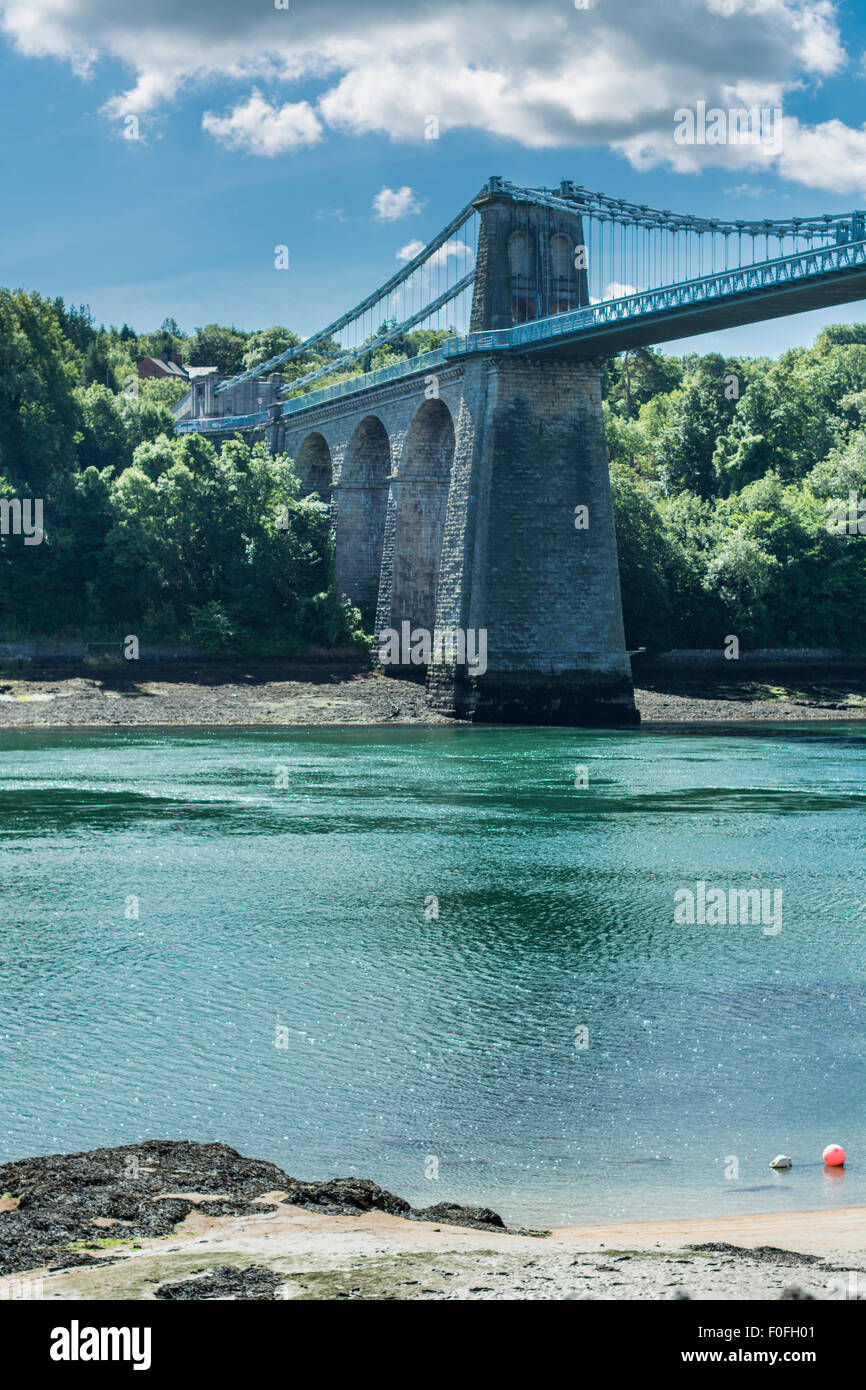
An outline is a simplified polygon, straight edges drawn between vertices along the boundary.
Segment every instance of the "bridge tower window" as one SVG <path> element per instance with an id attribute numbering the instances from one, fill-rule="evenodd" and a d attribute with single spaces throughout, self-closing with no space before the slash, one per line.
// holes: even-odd
<path id="1" fill-rule="evenodd" d="M 513 281 L 525 283 L 528 277 L 528 253 L 529 249 L 527 234 L 523 231 L 514 231 L 508 239 L 508 255 L 510 269 Z"/>
<path id="2" fill-rule="evenodd" d="M 518 296 L 513 299 L 512 306 L 512 316 L 514 324 L 519 324 L 534 320 L 537 316 L 535 299 L 529 296 Z"/>
<path id="3" fill-rule="evenodd" d="M 529 236 L 522 229 L 511 233 L 507 244 L 511 283 L 512 322 L 516 324 L 526 322 L 537 317 L 536 299 L 531 278 L 531 245 Z"/>
<path id="4" fill-rule="evenodd" d="M 556 314 L 566 312 L 575 306 L 573 292 L 573 254 L 571 241 L 565 233 L 559 231 L 550 238 L 551 291 L 549 314 Z"/>

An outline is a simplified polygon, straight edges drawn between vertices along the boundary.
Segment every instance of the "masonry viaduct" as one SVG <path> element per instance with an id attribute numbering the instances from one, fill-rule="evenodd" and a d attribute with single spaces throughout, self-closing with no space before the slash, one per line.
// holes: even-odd
<path id="1" fill-rule="evenodd" d="M 426 669 L 428 699 L 439 710 L 480 721 L 580 724 L 636 722 L 630 667 L 624 641 L 617 556 L 601 405 L 600 363 L 574 358 L 566 350 L 536 356 L 483 353 L 277 418 L 267 427 L 271 448 L 293 457 L 305 494 L 315 492 L 332 506 L 338 589 L 376 617 L 376 632 L 395 631 L 486 632 L 487 670 L 440 652 Z M 549 218 L 535 228 L 523 213 L 518 231 L 509 198 L 480 198 L 481 225 L 473 304 L 473 330 L 506 327 L 586 302 L 586 292 L 573 268 L 573 247 L 581 241 L 580 218 L 565 213 L 551 233 Z M 586 508 L 586 526 L 576 527 L 576 508 Z M 418 666 L 391 672 L 418 676 Z"/>

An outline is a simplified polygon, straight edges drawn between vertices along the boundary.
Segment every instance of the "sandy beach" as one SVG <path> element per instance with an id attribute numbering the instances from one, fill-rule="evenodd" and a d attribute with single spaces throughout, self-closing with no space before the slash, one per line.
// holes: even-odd
<path id="1" fill-rule="evenodd" d="M 346 1215 L 320 1214 L 281 1204 L 279 1192 L 260 1198 L 261 1216 L 214 1217 L 193 1213 L 169 1236 L 137 1242 L 138 1248 L 109 1247 L 112 1262 L 49 1272 L 47 1267 L 0 1279 L 0 1298 L 91 1299 L 149 1299 L 166 1296 L 165 1285 L 186 1285 L 176 1296 L 237 1298 L 250 1297 L 250 1270 L 272 1272 L 269 1297 L 285 1299 L 368 1299 L 477 1300 L 515 1299 L 770 1300 L 793 1296 L 832 1299 L 866 1298 L 866 1209 L 570 1227 L 537 1236 L 416 1223 L 380 1212 Z M 204 1283 L 216 1270 L 222 1287 L 210 1292 Z M 734 1250 L 690 1249 L 714 1244 L 738 1247 Z"/>
<path id="2" fill-rule="evenodd" d="M 420 1211 L 365 1178 L 302 1183 L 266 1162 L 243 1158 L 225 1145 L 150 1140 L 141 1145 L 22 1160 L 0 1167 L 0 1299 L 87 1299 L 528 1300 L 593 1299 L 611 1300 L 860 1299 L 866 1296 L 866 1208 L 572 1226 L 545 1231 L 507 1229 L 494 1211 L 446 1204 Z"/>

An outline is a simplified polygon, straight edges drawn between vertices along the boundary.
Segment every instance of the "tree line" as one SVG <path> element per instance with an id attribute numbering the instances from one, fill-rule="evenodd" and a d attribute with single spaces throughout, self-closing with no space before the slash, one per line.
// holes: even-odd
<path id="1" fill-rule="evenodd" d="M 0 536 L 0 637 L 110 639 L 132 631 L 144 640 L 186 640 L 267 655 L 300 654 L 309 643 L 363 645 L 361 616 L 337 591 L 327 509 L 317 498 L 302 498 L 291 460 L 235 439 L 218 450 L 201 435 L 176 436 L 170 409 L 187 387 L 174 379 L 138 381 L 137 360 L 179 352 L 186 363 L 216 367 L 224 376 L 257 366 L 302 340 L 279 325 L 253 334 L 212 323 L 187 336 L 170 318 L 154 333 L 95 326 L 89 311 L 29 293 L 0 290 L 0 498 L 44 498 L 44 537 L 38 546 L 12 534 Z M 856 620 L 866 598 L 866 543 L 857 525 L 830 526 L 832 510 L 866 495 L 866 324 L 825 328 L 811 348 L 792 349 L 777 360 L 692 354 L 681 358 L 642 348 L 610 360 L 604 368 L 604 410 L 615 510 L 627 643 L 652 649 L 720 646 L 732 632 L 746 646 L 864 648 Z M 318 380 L 316 386 L 435 348 L 447 332 L 418 331 L 381 342 L 385 326 L 356 364 Z M 338 358 L 340 345 L 328 340 L 277 368 L 289 382 Z"/>
<path id="2" fill-rule="evenodd" d="M 659 650 L 677 647 L 720 647 L 729 633 L 748 646 L 866 648 L 857 618 L 866 597 L 866 323 L 826 327 L 811 348 L 794 348 L 777 359 L 727 358 L 715 353 L 674 358 L 647 349 L 625 354 L 606 365 L 604 408 L 615 510 L 627 643 Z M 834 519 L 843 505 L 861 518 L 844 526 Z"/>
<path id="3" fill-rule="evenodd" d="M 201 435 L 176 435 L 170 407 L 187 388 L 170 378 L 138 382 L 136 361 L 180 349 L 185 360 L 213 364 L 212 352 L 225 350 L 220 370 L 243 365 L 229 355 L 235 336 L 247 343 L 256 336 L 204 329 L 185 341 L 170 320 L 157 334 L 136 335 L 128 328 L 96 329 L 88 312 L 31 294 L 0 290 L 0 498 L 44 498 L 44 538 L 33 546 L 11 532 L 0 536 L 0 635 L 5 640 L 47 637 L 111 640 L 133 633 L 142 641 L 185 640 L 213 649 L 234 648 L 262 656 L 303 654 L 310 643 L 363 645 L 359 613 L 337 594 L 327 507 L 316 498 L 302 498 L 291 460 L 235 438 L 218 450 Z"/>

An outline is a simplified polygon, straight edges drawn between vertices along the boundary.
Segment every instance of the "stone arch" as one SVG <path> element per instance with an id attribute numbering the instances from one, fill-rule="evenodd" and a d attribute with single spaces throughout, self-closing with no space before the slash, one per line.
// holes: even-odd
<path id="1" fill-rule="evenodd" d="M 551 238 L 550 245 L 552 275 L 555 281 L 570 280 L 572 265 L 571 241 L 564 232 L 555 232 Z"/>
<path id="2" fill-rule="evenodd" d="M 527 275 L 528 253 L 528 240 L 527 233 L 523 230 L 516 230 L 508 237 L 507 250 L 511 275 L 514 280 L 525 280 Z"/>
<path id="3" fill-rule="evenodd" d="M 336 533 L 336 565 L 338 588 L 362 609 L 366 629 L 372 631 L 375 615 L 383 548 L 389 477 L 391 470 L 391 447 L 387 431 L 379 418 L 371 415 L 364 418 L 355 429 L 346 448 L 339 482 L 335 489 L 337 504 Z"/>
<path id="4" fill-rule="evenodd" d="M 400 634 L 404 621 L 411 625 L 410 630 L 423 629 L 433 637 L 443 533 L 455 443 L 455 432 L 451 412 L 442 400 L 432 399 L 424 402 L 413 418 L 403 446 L 398 476 L 394 481 L 395 514 L 390 626 Z M 426 667 L 411 666 L 404 674 L 424 676 Z"/>
<path id="5" fill-rule="evenodd" d="M 575 307 L 572 290 L 573 252 L 571 239 L 562 231 L 557 231 L 551 236 L 549 248 L 551 273 L 550 278 L 550 297 L 549 314 L 555 314 L 566 312 Z"/>
<path id="6" fill-rule="evenodd" d="M 330 504 L 332 485 L 332 462 L 330 449 L 322 433 L 314 432 L 305 438 L 298 449 L 294 462 L 296 471 L 301 482 L 300 496 L 304 497 L 313 493 L 317 494 L 320 500 Z"/>
<path id="7" fill-rule="evenodd" d="M 532 243 L 526 230 L 519 229 L 512 232 L 508 239 L 507 250 L 511 279 L 511 311 L 512 323 L 517 324 L 524 323 L 536 317 L 536 299 L 530 288 L 532 273 Z"/>

